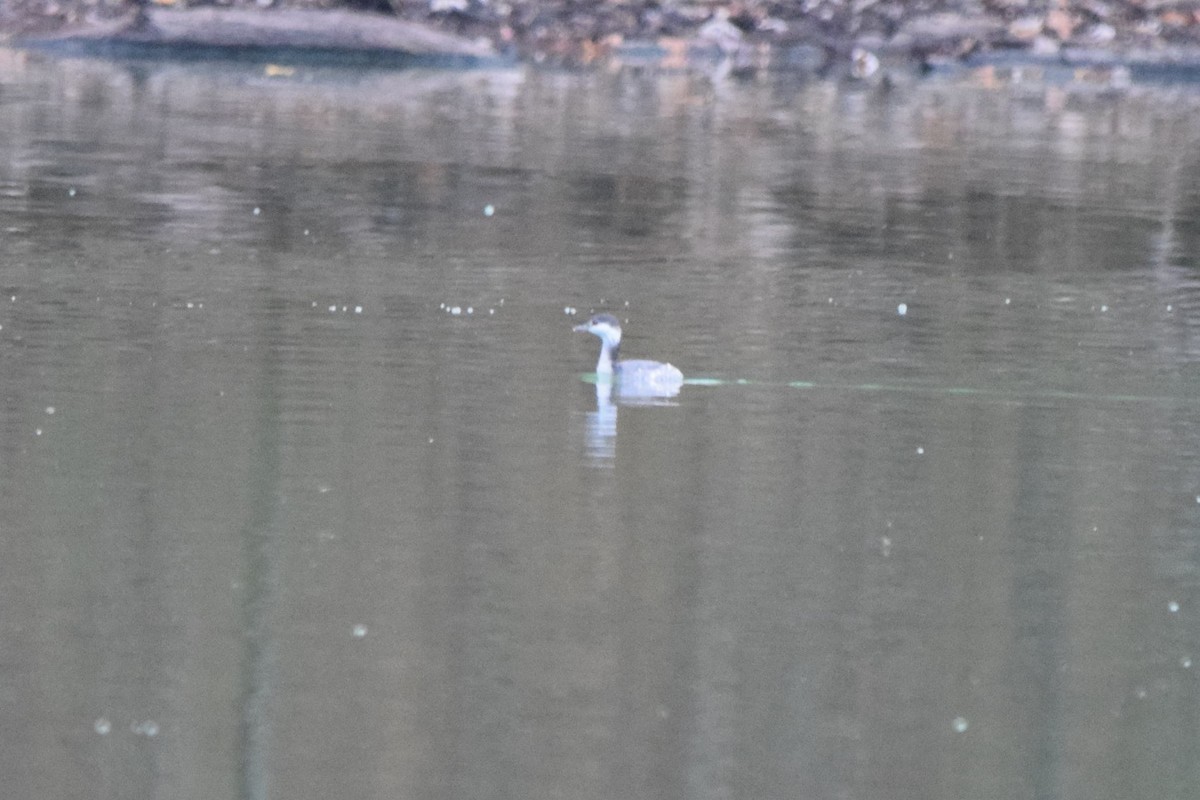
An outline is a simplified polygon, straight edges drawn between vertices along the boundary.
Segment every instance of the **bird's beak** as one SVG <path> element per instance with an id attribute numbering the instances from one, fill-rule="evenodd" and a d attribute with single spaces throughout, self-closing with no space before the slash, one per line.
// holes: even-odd
<path id="1" fill-rule="evenodd" d="M 575 332 L 589 332 L 589 326 L 585 323 L 574 326 L 572 330 Z"/>

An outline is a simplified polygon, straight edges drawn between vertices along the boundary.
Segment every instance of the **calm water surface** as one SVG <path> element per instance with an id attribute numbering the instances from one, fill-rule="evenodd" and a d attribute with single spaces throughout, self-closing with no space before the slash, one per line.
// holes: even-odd
<path id="1" fill-rule="evenodd" d="M 5 798 L 912 798 L 1196 798 L 1200 779 L 1200 99 L 1194 92 L 1011 84 L 988 73 L 863 89 L 822 82 L 500 72 L 351 73 L 45 62 L 4 50 L 0 59 L 0 757 Z M 595 308 L 627 319 L 625 354 L 670 360 L 699 382 L 659 405 L 608 404 L 586 380 L 598 343 L 570 327 Z"/>

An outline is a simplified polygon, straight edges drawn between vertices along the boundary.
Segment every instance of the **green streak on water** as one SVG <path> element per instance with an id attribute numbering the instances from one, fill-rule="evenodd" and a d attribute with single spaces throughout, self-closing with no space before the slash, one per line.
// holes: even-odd
<path id="1" fill-rule="evenodd" d="M 683 380 L 684 385 L 713 387 L 732 386 L 782 387 L 800 389 L 852 392 L 911 392 L 964 397 L 974 397 L 1000 402 L 1032 402 L 1040 400 L 1064 400 L 1086 402 L 1151 403 L 1190 401 L 1190 398 L 1167 395 L 1100 394 L 1052 389 L 1011 390 L 953 386 L 947 387 L 937 386 L 870 383 L 854 384 L 824 384 L 807 381 L 792 381 L 779 383 L 741 378 L 735 379 L 725 379 L 709 377 L 690 377 Z M 594 372 L 580 376 L 587 383 L 596 383 L 601 380 Z"/>

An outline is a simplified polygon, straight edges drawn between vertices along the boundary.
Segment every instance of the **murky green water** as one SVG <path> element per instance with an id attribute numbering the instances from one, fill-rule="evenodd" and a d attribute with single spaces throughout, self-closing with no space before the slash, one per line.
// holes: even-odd
<path id="1" fill-rule="evenodd" d="M 1200 780 L 1200 202 L 1200 96 L 1164 88 L 1111 96 L 1091 88 L 904 79 L 890 91 L 781 80 L 738 83 L 688 76 L 419 72 L 373 74 L 47 62 L 4 52 L 0 62 L 0 760 L 5 798 L 912 798 L 1195 798 Z M 569 329 L 595 307 L 627 319 L 625 355 L 668 359 L 701 383 L 658 405 L 607 404 L 587 381 L 598 343 Z"/>

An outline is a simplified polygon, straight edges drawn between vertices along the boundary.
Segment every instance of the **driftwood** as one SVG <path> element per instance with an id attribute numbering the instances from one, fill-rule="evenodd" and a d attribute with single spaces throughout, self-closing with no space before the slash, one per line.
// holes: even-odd
<path id="1" fill-rule="evenodd" d="M 200 53 L 218 57 L 224 52 L 234 57 L 288 53 L 333 57 L 358 62 L 386 61 L 408 57 L 445 58 L 469 61 L 497 59 L 499 54 L 486 41 L 474 41 L 418 23 L 379 15 L 341 11 L 224 9 L 204 8 L 200 9 L 148 9 L 133 19 L 28 39 L 21 43 L 46 49 L 107 55 L 184 55 Z"/>

